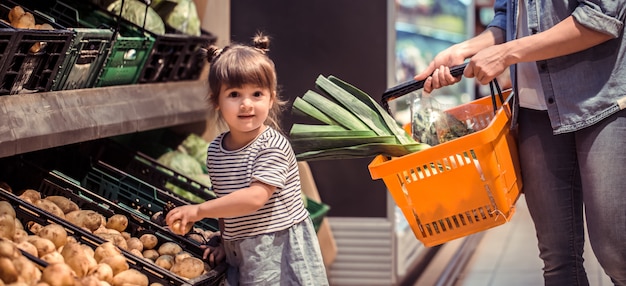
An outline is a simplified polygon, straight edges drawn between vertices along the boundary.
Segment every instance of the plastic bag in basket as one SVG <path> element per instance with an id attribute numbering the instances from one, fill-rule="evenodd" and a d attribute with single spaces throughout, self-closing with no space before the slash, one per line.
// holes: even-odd
<path id="1" fill-rule="evenodd" d="M 432 146 L 452 140 L 474 132 L 473 125 L 470 121 L 464 122 L 445 111 L 437 100 L 430 96 L 415 96 L 411 108 L 411 129 L 413 138 L 418 141 Z"/>

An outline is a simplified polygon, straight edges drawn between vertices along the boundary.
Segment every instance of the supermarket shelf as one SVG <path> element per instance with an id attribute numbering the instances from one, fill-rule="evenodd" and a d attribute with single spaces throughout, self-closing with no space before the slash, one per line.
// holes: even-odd
<path id="1" fill-rule="evenodd" d="M 205 82 L 198 80 L 105 87 L 14 95 L 0 96 L 0 158 L 28 152 L 118 135 L 202 121 L 206 119 L 208 112 L 206 98 L 208 87 Z"/>

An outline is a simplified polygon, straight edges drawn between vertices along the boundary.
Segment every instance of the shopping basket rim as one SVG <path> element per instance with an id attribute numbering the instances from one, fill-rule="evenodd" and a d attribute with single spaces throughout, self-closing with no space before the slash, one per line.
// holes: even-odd
<path id="1" fill-rule="evenodd" d="M 383 155 L 377 155 L 370 163 L 368 167 L 372 179 L 381 179 L 387 176 L 395 174 L 400 170 L 406 169 L 407 165 L 415 166 L 415 162 L 433 162 L 441 159 L 444 154 L 461 154 L 470 150 L 472 146 L 480 146 L 494 141 L 505 132 L 508 132 L 508 128 L 511 118 L 510 106 L 507 102 L 497 109 L 496 114 L 491 121 L 485 128 L 470 134 L 433 146 L 429 148 L 399 157 L 391 157 Z M 450 109 L 460 108 L 462 106 L 477 103 L 483 101 L 491 101 L 491 97 L 484 97 Z"/>

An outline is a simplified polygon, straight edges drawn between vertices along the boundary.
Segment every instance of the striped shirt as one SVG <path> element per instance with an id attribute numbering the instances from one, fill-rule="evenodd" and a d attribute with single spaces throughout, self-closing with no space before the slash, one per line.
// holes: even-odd
<path id="1" fill-rule="evenodd" d="M 221 134 L 211 142 L 208 149 L 207 164 L 208 170 L 216 195 L 220 197 L 249 186 L 253 182 L 260 182 L 276 187 L 277 189 L 263 207 L 253 213 L 244 216 L 224 218 L 224 229 L 221 237 L 227 240 L 237 239 L 275 232 L 286 229 L 308 217 L 308 212 L 305 208 L 302 200 L 301 187 L 296 158 L 289 142 L 285 137 L 274 129 L 268 126 L 257 138 L 241 149 L 235 150 L 227 150 L 223 148 L 223 139 L 227 132 Z"/>

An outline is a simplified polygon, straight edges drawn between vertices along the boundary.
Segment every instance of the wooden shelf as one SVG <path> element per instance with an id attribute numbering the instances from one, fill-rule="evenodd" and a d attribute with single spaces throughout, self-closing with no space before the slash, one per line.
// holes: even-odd
<path id="1" fill-rule="evenodd" d="M 118 86 L 14 95 L 0 96 L 0 157 L 6 157 L 18 154 L 102 138 L 206 120 L 208 113 L 206 97 L 208 93 L 207 83 L 200 81 L 174 82 Z"/>

